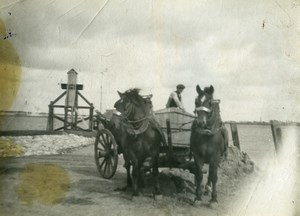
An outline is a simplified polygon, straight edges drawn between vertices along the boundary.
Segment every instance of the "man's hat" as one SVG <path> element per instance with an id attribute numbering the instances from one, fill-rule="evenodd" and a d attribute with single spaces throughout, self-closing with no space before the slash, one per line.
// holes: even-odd
<path id="1" fill-rule="evenodd" d="M 184 89 L 186 87 L 182 84 L 179 84 L 175 87 L 178 89 Z"/>

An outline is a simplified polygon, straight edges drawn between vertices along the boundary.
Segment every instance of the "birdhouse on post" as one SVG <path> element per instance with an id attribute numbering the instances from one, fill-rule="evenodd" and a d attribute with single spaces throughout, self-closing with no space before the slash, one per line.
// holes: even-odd
<path id="1" fill-rule="evenodd" d="M 71 69 L 71 70 L 67 72 L 68 77 L 67 90 L 67 94 L 66 101 L 65 105 L 68 107 L 76 108 L 76 95 L 77 75 L 78 73 L 73 69 Z"/>
<path id="2" fill-rule="evenodd" d="M 73 69 L 71 69 L 71 70 L 67 72 L 68 77 L 67 88 L 67 92 L 65 106 L 65 119 L 68 119 L 69 117 L 68 113 L 69 114 L 70 112 L 71 129 L 74 129 L 74 122 L 78 121 L 77 120 L 77 103 L 78 99 L 77 94 L 77 75 L 78 73 Z M 65 128 L 67 128 L 67 120 L 65 123 Z"/>
<path id="3" fill-rule="evenodd" d="M 78 91 L 83 89 L 83 84 L 77 84 L 77 73 L 73 68 L 71 70 L 67 72 L 68 78 L 68 83 L 61 83 L 61 88 L 67 90 L 53 101 L 51 101 L 49 106 L 48 129 L 51 131 L 56 130 L 63 130 L 61 129 L 67 130 L 71 129 L 72 130 L 93 130 L 93 114 L 94 110 L 93 103 L 91 103 Z M 54 114 L 54 108 L 64 108 L 64 118 Z M 80 109 L 89 109 L 89 116 L 84 116 L 80 115 L 78 111 Z M 63 126 L 55 129 L 54 126 L 54 118 L 62 122 L 63 122 Z M 78 99 L 79 97 L 89 105 L 87 106 L 78 106 Z M 55 105 L 61 98 L 65 96 L 66 95 L 65 101 L 65 105 Z M 78 124 L 83 122 L 86 126 L 86 120 L 89 120 L 88 129 L 84 129 Z M 78 116 L 80 118 L 78 121 Z"/>

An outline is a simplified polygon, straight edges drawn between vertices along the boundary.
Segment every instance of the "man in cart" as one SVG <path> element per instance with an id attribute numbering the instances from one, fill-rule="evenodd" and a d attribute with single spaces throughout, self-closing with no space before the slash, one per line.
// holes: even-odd
<path id="1" fill-rule="evenodd" d="M 177 90 L 171 93 L 169 97 L 168 101 L 166 105 L 167 108 L 173 107 L 177 108 L 176 107 L 184 111 L 184 109 L 185 111 L 184 106 L 182 102 L 182 99 L 181 94 L 185 88 L 186 87 L 182 84 L 180 84 L 176 86 Z"/>

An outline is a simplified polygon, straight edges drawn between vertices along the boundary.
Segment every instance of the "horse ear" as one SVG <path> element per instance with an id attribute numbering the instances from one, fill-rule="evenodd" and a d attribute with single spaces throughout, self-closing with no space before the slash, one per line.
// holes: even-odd
<path id="1" fill-rule="evenodd" d="M 209 88 L 208 87 L 208 92 L 206 92 L 212 95 L 214 92 L 214 88 L 211 84 Z"/>
<path id="2" fill-rule="evenodd" d="M 202 91 L 199 85 L 197 85 L 196 88 L 197 93 L 200 94 Z"/>
<path id="3" fill-rule="evenodd" d="M 121 99 L 123 97 L 124 95 L 124 94 L 118 91 L 117 91 Z"/>

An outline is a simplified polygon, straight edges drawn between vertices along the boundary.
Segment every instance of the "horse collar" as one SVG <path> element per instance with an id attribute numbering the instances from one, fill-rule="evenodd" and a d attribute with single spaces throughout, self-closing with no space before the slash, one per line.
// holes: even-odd
<path id="1" fill-rule="evenodd" d="M 132 123 L 126 122 L 124 122 L 125 124 L 126 129 L 129 134 L 134 135 L 138 135 L 143 133 L 148 129 L 149 125 L 149 120 L 143 120 L 141 126 L 137 129 L 135 129 Z"/>

